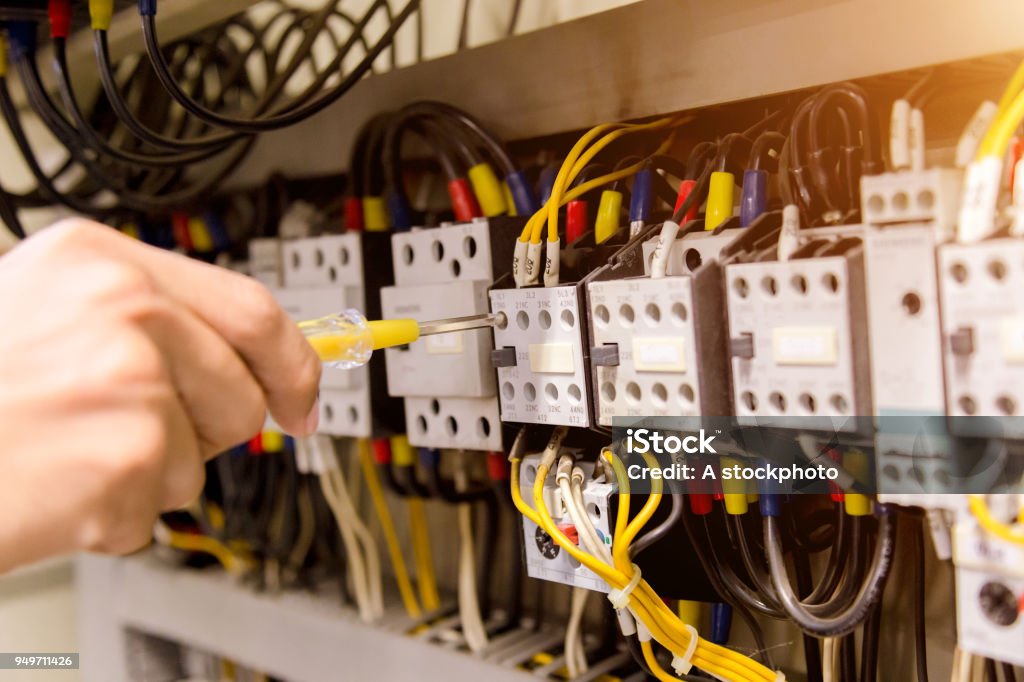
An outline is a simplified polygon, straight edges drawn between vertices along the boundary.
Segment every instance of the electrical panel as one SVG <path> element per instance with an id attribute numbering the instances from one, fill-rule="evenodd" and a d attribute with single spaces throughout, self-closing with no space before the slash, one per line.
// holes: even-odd
<path id="1" fill-rule="evenodd" d="M 867 342 L 863 335 L 866 322 L 862 248 L 857 244 L 841 254 L 776 261 L 728 264 L 725 273 L 735 414 L 740 417 L 775 416 L 802 416 L 801 425 L 806 426 L 814 417 L 831 418 L 827 424 L 845 430 L 858 429 L 856 417 L 871 414 Z"/>

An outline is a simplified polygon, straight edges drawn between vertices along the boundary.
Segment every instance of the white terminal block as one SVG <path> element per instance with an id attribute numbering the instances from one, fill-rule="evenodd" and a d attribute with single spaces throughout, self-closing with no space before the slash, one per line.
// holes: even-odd
<path id="1" fill-rule="evenodd" d="M 581 314 L 578 288 L 569 285 L 543 288 L 491 290 L 490 295 L 492 313 L 505 313 L 507 323 L 494 329 L 494 349 L 514 349 L 514 366 L 499 367 L 497 372 L 502 421 L 508 422 L 589 427 L 591 422 L 583 318 Z"/>
<path id="2" fill-rule="evenodd" d="M 365 310 L 365 294 L 360 236 L 357 232 L 285 241 L 282 247 L 282 256 L 284 288 L 275 291 L 275 297 L 295 320 L 309 319 L 349 309 Z M 324 367 L 320 395 L 320 433 L 350 437 L 369 437 L 372 432 L 371 402 L 368 366 L 346 370 Z"/>
<path id="3" fill-rule="evenodd" d="M 1024 666 L 1024 616 L 1021 612 L 1021 600 L 1024 595 L 1024 547 L 1007 542 L 988 534 L 969 519 L 956 524 L 954 532 L 954 560 L 956 580 L 957 643 L 964 650 L 974 654 Z"/>
<path id="4" fill-rule="evenodd" d="M 921 171 L 908 170 L 861 177 L 861 210 L 863 223 L 873 225 L 886 225 L 902 223 L 931 223 L 938 236 L 944 240 L 952 237 L 957 223 L 964 178 L 960 169 L 935 168 Z"/>
<path id="5" fill-rule="evenodd" d="M 392 237 L 395 285 L 401 287 L 450 282 L 457 280 L 480 280 L 490 283 L 495 279 L 491 254 L 491 230 L 487 219 L 479 219 L 468 223 L 461 223 L 435 228 L 396 233 Z"/>
<path id="6" fill-rule="evenodd" d="M 495 373 L 490 357 L 493 342 L 491 330 L 482 329 L 427 337 L 404 348 L 386 350 L 388 394 L 402 397 L 405 405 L 406 431 L 411 444 L 418 447 L 447 448 L 474 450 L 499 450 L 503 449 Z M 392 253 L 396 286 L 381 289 L 383 315 L 387 318 L 413 318 L 422 321 L 472 315 L 489 312 L 488 288 L 494 279 L 490 224 L 485 219 L 470 222 L 399 233 L 392 235 Z"/>
<path id="7" fill-rule="evenodd" d="M 524 551 L 528 577 L 555 582 L 605 593 L 609 590 L 607 583 L 589 569 L 579 563 L 560 547 L 549 534 L 523 516 Z M 611 523 L 612 510 L 611 499 L 616 494 L 617 486 L 606 482 L 594 482 L 593 477 L 594 464 L 582 462 L 577 465 L 584 471 L 586 477 L 583 486 L 582 494 L 585 510 L 597 533 L 598 537 L 610 551 L 612 546 Z M 556 526 L 571 532 L 572 520 L 566 511 L 560 490 L 555 481 L 555 472 L 553 467 L 544 483 L 544 499 Z M 521 462 L 520 490 L 523 497 L 532 508 L 533 492 L 540 455 L 530 455 Z"/>
<path id="8" fill-rule="evenodd" d="M 871 415 L 867 343 L 853 331 L 865 329 L 864 286 L 860 254 L 849 256 L 830 256 L 810 259 L 732 264 L 725 267 L 729 332 L 732 345 L 742 340 L 747 352 L 731 354 L 735 414 L 739 417 L 788 416 L 832 418 L 830 428 L 855 431 L 857 424 L 848 417 Z"/>
<path id="9" fill-rule="evenodd" d="M 592 282 L 588 284 L 588 304 L 590 308 L 593 347 L 617 346 L 617 365 L 594 365 L 594 391 L 599 425 L 611 425 L 615 416 L 688 416 L 701 414 L 701 360 L 698 355 L 694 313 L 692 278 L 686 276 L 657 279 L 633 279 Z"/>
<path id="10" fill-rule="evenodd" d="M 1024 240 L 1004 238 L 970 244 L 947 244 L 939 249 L 939 270 L 947 404 L 948 414 L 955 417 L 978 415 L 1004 417 L 1024 415 Z M 1024 426 L 1019 419 L 1005 419 L 998 425 L 1009 438 L 1024 438 Z M 952 425 L 968 423 L 955 420 Z"/>

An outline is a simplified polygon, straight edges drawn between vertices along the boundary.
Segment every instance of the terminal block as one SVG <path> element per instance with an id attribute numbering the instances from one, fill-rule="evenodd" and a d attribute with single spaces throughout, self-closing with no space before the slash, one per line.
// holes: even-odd
<path id="1" fill-rule="evenodd" d="M 551 536 L 541 528 L 523 517 L 524 550 L 527 573 L 530 577 L 608 593 L 608 585 L 588 568 L 582 565 L 559 547 Z M 595 481 L 593 475 L 594 467 L 592 463 L 581 462 L 576 465 L 583 469 L 586 477 L 583 487 L 583 500 L 587 514 L 599 536 L 610 550 L 612 539 L 610 521 L 612 517 L 612 500 L 617 490 L 617 485 L 601 481 Z M 577 532 L 567 512 L 552 468 L 544 485 L 544 500 L 556 525 L 571 537 Z M 522 497 L 527 500 L 533 500 L 533 490 L 540 456 L 534 455 L 525 458 L 521 464 L 522 470 L 520 484 Z"/>
<path id="2" fill-rule="evenodd" d="M 948 244 L 939 249 L 939 271 L 946 384 L 946 406 L 951 419 L 949 428 L 959 435 L 1000 436 L 1017 439 L 1024 437 L 1024 420 L 1016 419 L 982 420 L 957 418 L 979 416 L 1014 417 L 1024 414 L 1024 269 L 1024 240 L 1002 238 L 971 244 Z"/>
<path id="3" fill-rule="evenodd" d="M 587 427 L 591 426 L 587 336 L 585 326 L 585 310 L 582 305 L 583 285 L 561 285 L 556 287 L 492 290 L 490 296 L 492 313 L 505 313 L 506 323 L 494 329 L 494 354 L 492 360 L 497 369 L 502 422 L 510 422 Z"/>
<path id="4" fill-rule="evenodd" d="M 390 260 L 388 235 L 350 233 L 285 241 L 281 249 L 283 288 L 275 290 L 275 295 L 286 311 L 296 319 L 309 319 L 351 308 L 359 310 L 371 319 L 380 318 L 381 308 L 378 292 L 381 285 L 390 283 L 390 270 L 378 266 Z M 366 366 L 348 370 L 324 368 L 320 396 L 321 413 L 320 432 L 336 436 L 365 437 L 401 431 L 403 424 L 401 406 L 387 396 L 383 357 L 378 354 Z"/>
<path id="5" fill-rule="evenodd" d="M 977 655 L 1024 666 L 1024 618 L 1021 613 L 1024 595 L 1024 548 L 987 534 L 971 521 L 957 523 L 954 533 L 954 559 L 956 583 L 957 644 L 964 650 Z"/>
<path id="6" fill-rule="evenodd" d="M 721 268 L 712 261 L 693 275 L 655 279 L 642 278 L 589 282 L 588 299 L 592 343 L 591 360 L 597 423 L 610 426 L 615 416 L 725 415 L 730 410 L 725 348 L 729 345 L 722 313 Z"/>
<path id="7" fill-rule="evenodd" d="M 407 347 L 386 350 L 388 394 L 403 398 L 406 410 L 406 432 L 413 446 L 481 450 L 501 450 L 503 446 L 495 373 L 491 360 L 493 341 L 489 329 L 428 337 Z M 421 320 L 450 318 L 489 312 L 488 287 L 511 267 L 512 247 L 524 222 L 519 218 L 482 218 L 469 222 L 392 234 L 392 252 L 396 285 L 381 290 L 384 317 L 409 317 Z"/>
<path id="8" fill-rule="evenodd" d="M 856 238 L 841 238 L 836 241 L 805 245 L 790 260 L 729 264 L 725 270 L 735 414 L 742 417 L 779 416 L 802 417 L 792 422 L 795 427 L 819 423 L 814 417 L 832 418 L 821 420 L 822 428 L 859 432 L 862 426 L 855 418 L 871 414 L 867 344 L 855 334 L 866 325 L 862 249 Z"/>
<path id="9" fill-rule="evenodd" d="M 861 181 L 861 210 L 863 223 L 873 225 L 887 225 L 905 223 L 929 223 L 941 239 L 951 237 L 957 223 L 964 174 L 958 169 L 935 168 L 921 171 L 904 171 L 862 176 Z"/>

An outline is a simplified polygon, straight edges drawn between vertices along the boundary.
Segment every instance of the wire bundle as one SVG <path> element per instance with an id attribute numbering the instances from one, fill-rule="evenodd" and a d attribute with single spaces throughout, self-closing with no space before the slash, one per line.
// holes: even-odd
<path id="1" fill-rule="evenodd" d="M 112 63 L 107 35 L 113 11 L 113 0 L 90 0 L 89 9 L 103 94 L 89 112 L 78 101 L 70 76 L 66 47 L 72 9 L 69 0 L 50 0 L 51 29 L 59 102 L 43 86 L 37 59 L 35 22 L 7 22 L 5 42 L 10 42 L 10 68 L 17 72 L 33 109 L 67 154 L 67 161 L 52 174 L 42 168 L 8 89 L 6 61 L 0 63 L 0 109 L 37 186 L 25 196 L 0 191 L 0 216 L 18 237 L 25 233 L 16 215 L 19 208 L 44 204 L 61 205 L 73 211 L 108 220 L 127 214 L 162 214 L 202 203 L 241 162 L 258 133 L 295 124 L 335 103 L 372 69 L 375 61 L 393 43 L 396 32 L 418 8 L 419 0 L 411 0 L 395 15 L 385 0 L 375 0 L 358 19 L 332 0 L 313 13 L 275 1 L 267 19 L 258 25 L 245 13 L 177 42 L 163 45 L 158 38 L 155 0 L 138 2 L 148 59 L 125 62 L 120 70 Z M 388 25 L 376 42 L 367 41 L 368 25 L 383 12 Z M 297 94 L 286 98 L 287 88 L 308 72 L 310 82 Z M 314 58 L 314 46 L 329 43 L 332 55 L 324 64 Z M 355 66 L 345 68 L 355 49 L 363 53 Z"/>

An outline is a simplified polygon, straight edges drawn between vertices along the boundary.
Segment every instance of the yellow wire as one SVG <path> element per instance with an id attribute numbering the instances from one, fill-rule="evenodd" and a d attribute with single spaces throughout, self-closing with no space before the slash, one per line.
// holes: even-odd
<path id="1" fill-rule="evenodd" d="M 248 561 L 235 553 L 217 539 L 204 535 L 176 531 L 165 525 L 165 531 L 168 545 L 172 547 L 183 551 L 205 553 L 215 558 L 227 572 L 233 575 L 239 575 L 248 568 Z"/>
<path id="2" fill-rule="evenodd" d="M 408 499 L 408 507 L 413 548 L 417 569 L 417 574 L 420 597 L 423 609 L 428 612 L 438 610 L 441 606 L 433 567 L 429 534 L 429 530 L 426 523 L 425 506 L 422 499 L 413 497 Z"/>
<path id="3" fill-rule="evenodd" d="M 358 451 L 365 481 L 379 519 L 401 597 L 406 611 L 410 618 L 417 619 L 421 617 L 422 613 L 416 599 L 394 525 L 371 454 L 368 440 L 360 439 Z"/>
<path id="4" fill-rule="evenodd" d="M 986 156 L 995 156 L 1000 159 L 1004 156 L 1013 134 L 1024 118 L 1024 89 L 1014 97 L 1014 98 L 1004 113 L 996 118 L 985 137 L 979 150 L 979 158 Z"/>
<path id="5" fill-rule="evenodd" d="M 991 155 L 992 143 L 995 128 L 998 122 L 1004 118 L 1016 97 L 1024 90 L 1024 61 L 1021 61 L 1001 97 L 993 121 L 979 146 L 976 158 L 980 160 L 985 156 Z"/>
<path id="6" fill-rule="evenodd" d="M 645 162 L 641 161 L 616 171 L 594 178 L 573 188 L 560 199 L 559 206 L 563 206 L 573 200 L 599 187 L 634 175 L 644 168 Z M 534 243 L 540 242 L 545 222 L 545 214 L 548 204 L 530 218 L 524 230 L 524 234 L 528 234 L 530 240 Z M 674 138 L 670 136 L 655 150 L 654 155 L 661 154 L 670 148 Z M 573 175 L 573 180 L 577 176 Z"/>
<path id="7" fill-rule="evenodd" d="M 997 537 L 1013 544 L 1024 546 L 1024 529 L 1015 529 L 1001 522 L 992 516 L 984 495 L 972 494 L 969 498 L 969 508 L 976 521 L 984 530 Z"/>
<path id="8" fill-rule="evenodd" d="M 533 492 L 534 501 L 537 511 L 527 505 L 519 492 L 519 458 L 513 458 L 510 485 L 514 504 L 521 513 L 542 528 L 571 556 L 589 568 L 616 589 L 620 589 L 628 583 L 628 578 L 620 571 L 601 562 L 576 547 L 554 523 L 543 499 L 543 483 L 548 473 L 548 466 L 538 466 Z M 677 655 L 685 655 L 689 634 L 679 620 L 642 578 L 630 596 L 630 606 L 659 642 Z M 694 665 L 709 672 L 734 680 L 758 680 L 773 682 L 777 679 L 773 671 L 741 654 L 698 638 L 698 643 L 692 658 Z"/>
<path id="9" fill-rule="evenodd" d="M 650 641 L 641 641 L 640 644 L 644 659 L 655 678 L 663 682 L 679 682 L 679 678 L 673 676 L 664 671 L 653 652 L 653 648 Z"/>

